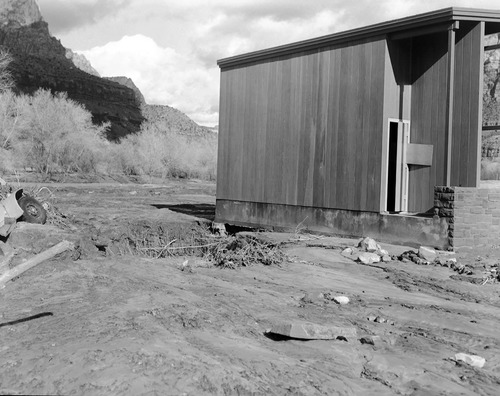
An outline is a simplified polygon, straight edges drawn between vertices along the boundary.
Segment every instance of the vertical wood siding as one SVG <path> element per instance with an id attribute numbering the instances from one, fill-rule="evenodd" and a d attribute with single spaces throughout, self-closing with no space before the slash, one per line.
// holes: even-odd
<path id="1" fill-rule="evenodd" d="M 302 53 L 287 57 L 231 69 L 222 70 L 217 198 L 229 200 L 270 203 L 379 212 L 380 205 L 381 162 L 384 93 L 385 39 L 378 39 L 310 53 Z"/>
<path id="2" fill-rule="evenodd" d="M 483 44 L 484 28 L 480 23 L 468 22 L 461 22 L 460 28 L 457 32 L 456 42 L 455 83 L 453 131 L 452 152 L 452 163 L 451 186 L 477 187 L 478 179 L 478 147 L 481 143 L 479 140 L 482 117 L 482 74 L 484 58 L 483 51 Z"/>
<path id="3" fill-rule="evenodd" d="M 433 163 L 431 167 L 410 166 L 409 191 L 409 210 L 423 212 L 433 208 L 434 185 L 446 185 L 446 153 L 447 149 L 446 134 L 446 98 L 448 74 L 447 69 L 447 32 L 412 39 L 412 72 L 413 78 L 411 94 L 411 143 L 434 144 Z M 455 74 L 453 108 L 453 117 L 451 186 L 476 186 L 478 170 L 478 142 L 480 120 L 482 116 L 481 101 L 482 84 L 481 76 L 483 64 L 482 45 L 483 29 L 480 22 L 462 22 L 456 35 L 455 56 Z"/>
<path id="4" fill-rule="evenodd" d="M 446 122 L 447 82 L 447 51 L 448 45 L 447 32 L 414 38 L 412 45 L 412 73 L 410 142 L 420 144 L 430 144 L 434 145 L 432 167 L 410 166 L 409 174 L 408 211 L 424 212 L 433 208 L 434 204 L 434 185 L 446 185 Z"/>

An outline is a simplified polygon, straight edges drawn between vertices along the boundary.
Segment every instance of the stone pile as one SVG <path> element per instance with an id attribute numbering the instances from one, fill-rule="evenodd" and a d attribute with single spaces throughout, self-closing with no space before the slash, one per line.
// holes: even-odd
<path id="1" fill-rule="evenodd" d="M 342 255 L 351 259 L 355 261 L 360 262 L 364 264 L 370 264 L 380 262 L 388 262 L 392 260 L 392 259 L 387 250 L 382 249 L 380 245 L 372 238 L 367 237 L 360 240 L 355 248 L 347 248 L 342 251 Z"/>

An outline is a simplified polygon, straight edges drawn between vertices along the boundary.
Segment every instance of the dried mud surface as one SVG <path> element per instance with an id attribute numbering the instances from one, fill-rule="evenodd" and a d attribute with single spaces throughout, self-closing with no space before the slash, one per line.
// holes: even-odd
<path id="1" fill-rule="evenodd" d="M 64 239 L 85 240 L 87 251 L 78 259 L 68 254 L 43 263 L 26 272 L 0 290 L 0 394 L 185 395 L 497 395 L 500 388 L 500 284 L 466 282 L 449 268 L 398 262 L 361 265 L 341 256 L 341 248 L 354 245 L 355 240 L 287 234 L 265 234 L 273 239 L 291 242 L 284 247 L 289 259 L 280 266 L 256 265 L 235 270 L 215 268 L 201 258 L 177 257 L 159 259 L 113 254 L 106 255 L 91 243 L 111 232 L 139 222 L 162 222 L 181 226 L 196 221 L 192 214 L 209 218 L 215 202 L 213 183 L 171 181 L 166 185 L 73 184 L 49 186 L 61 211 L 71 216 L 73 229 L 19 225 L 8 242 L 27 257 Z M 278 322 L 303 322 L 354 328 L 358 334 L 356 338 L 308 341 L 270 337 L 264 332 Z M 496 261 L 497 249 L 458 252 L 459 260 L 481 270 L 482 263 Z M 483 356 L 487 363 L 481 369 L 449 359 L 460 352 Z M 341 306 L 321 297 L 320 293 L 349 296 L 351 303 Z M 399 254 L 405 247 L 383 245 L 390 253 Z M 374 345 L 359 342 L 364 336 L 374 336 Z M 384 324 L 367 319 L 376 316 L 387 320 Z M 189 272 L 180 264 L 189 259 Z M 325 247 L 308 247 L 311 241 Z"/>

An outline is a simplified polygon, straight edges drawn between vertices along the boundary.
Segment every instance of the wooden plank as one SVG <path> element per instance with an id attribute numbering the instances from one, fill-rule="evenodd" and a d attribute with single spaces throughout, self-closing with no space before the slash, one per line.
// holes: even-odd
<path id="1" fill-rule="evenodd" d="M 340 97 L 342 76 L 341 71 L 342 58 L 340 49 L 336 49 L 331 52 L 330 58 L 331 70 L 330 90 L 331 100 L 331 105 L 329 111 L 330 122 L 329 123 L 329 148 L 328 152 L 329 162 L 329 177 L 327 178 L 328 188 L 326 206 L 332 208 L 340 208 L 337 198 L 338 184 L 338 163 L 337 163 L 339 148 L 339 138 L 341 99 Z"/>
<path id="2" fill-rule="evenodd" d="M 483 131 L 493 131 L 500 130 L 500 125 L 488 125 L 486 126 L 482 125 L 480 129 Z"/>
<path id="3" fill-rule="evenodd" d="M 456 50 L 456 71 L 454 111 L 453 127 L 454 135 L 452 173 L 452 184 L 462 186 L 476 186 L 478 181 L 479 156 L 478 151 L 481 143 L 479 137 L 481 132 L 478 126 L 482 118 L 482 81 L 478 83 L 482 75 L 483 63 L 483 31 L 480 23 L 463 22 L 457 37 Z"/>
<path id="4" fill-rule="evenodd" d="M 287 171 L 288 177 L 294 182 L 289 184 L 287 191 L 287 201 L 294 205 L 298 205 L 298 183 L 299 163 L 300 141 L 302 118 L 302 108 L 301 103 L 303 84 L 301 80 L 302 74 L 302 62 L 300 57 L 294 57 L 291 61 L 292 84 L 291 97 L 290 127 L 292 131 L 290 142 L 292 146 L 290 152 L 293 158 L 292 165 Z"/>
<path id="5" fill-rule="evenodd" d="M 353 152 L 357 152 L 357 160 L 355 164 L 356 169 L 355 173 L 354 198 L 353 200 L 355 208 L 365 208 L 367 200 L 367 185 L 369 169 L 368 168 L 368 155 L 371 148 L 369 146 L 370 138 L 370 109 L 372 105 L 370 102 L 370 94 L 372 87 L 372 81 L 370 81 L 371 73 L 372 51 L 372 43 L 369 42 L 360 47 L 357 55 L 359 62 L 359 75 L 357 84 L 358 88 L 357 96 L 360 104 L 358 112 L 358 117 L 354 129 L 355 133 L 359 136 L 357 145 L 358 150 L 354 149 Z"/>
<path id="6" fill-rule="evenodd" d="M 444 157 L 435 153 L 444 153 L 444 126 L 446 113 L 443 108 L 444 98 L 446 94 L 446 34 L 442 35 L 434 35 L 417 39 L 413 43 L 412 57 L 413 61 L 412 80 L 411 123 L 410 139 L 411 143 L 431 144 L 435 147 L 432 167 L 410 166 L 408 204 L 408 210 L 420 212 L 430 210 L 433 206 L 434 185 L 438 185 L 444 168 Z"/>
<path id="7" fill-rule="evenodd" d="M 381 155 L 383 148 L 382 144 L 383 142 L 382 137 L 385 126 L 385 119 L 383 118 L 384 106 L 385 61 L 386 54 L 385 40 L 380 40 L 372 43 L 371 48 L 371 63 L 369 80 L 371 86 L 369 96 L 369 110 L 367 114 L 368 120 L 365 126 L 367 129 L 368 139 L 367 156 L 368 160 L 367 167 L 366 202 L 362 209 L 376 212 L 380 212 L 380 187 L 382 183 L 381 176 Z"/>
<path id="8" fill-rule="evenodd" d="M 500 49 L 500 44 L 494 44 L 496 45 L 492 45 L 484 46 L 484 51 L 488 51 L 493 50 Z"/>
<path id="9" fill-rule="evenodd" d="M 351 63 L 350 84 L 349 88 L 351 97 L 351 106 L 348 107 L 348 128 L 346 132 L 348 136 L 348 141 L 346 150 L 349 154 L 347 157 L 348 162 L 347 171 L 347 179 L 344 184 L 347 190 L 347 196 L 346 209 L 355 209 L 360 207 L 359 199 L 361 192 L 359 190 L 361 177 L 360 170 L 360 157 L 354 153 L 360 154 L 369 141 L 363 140 L 363 134 L 361 118 L 362 105 L 361 96 L 361 66 L 363 62 L 362 54 L 363 45 L 352 46 L 351 58 L 352 57 Z"/>
<path id="10" fill-rule="evenodd" d="M 462 29 L 460 33 L 467 32 L 465 36 L 461 41 L 461 48 L 463 59 L 463 67 L 462 71 L 463 75 L 462 81 L 461 92 L 456 92 L 456 96 L 460 95 L 469 100 L 463 100 L 460 109 L 460 114 L 454 118 L 460 117 L 460 127 L 458 133 L 462 137 L 458 151 L 460 156 L 460 167 L 456 170 L 453 169 L 454 173 L 458 171 L 458 178 L 459 186 L 469 186 L 468 173 L 468 168 L 471 167 L 469 154 L 470 148 L 470 139 L 471 135 L 470 126 L 471 111 L 470 100 L 472 94 L 473 88 L 471 84 L 475 84 L 477 80 L 471 79 L 472 65 L 471 61 L 472 49 L 472 45 L 471 30 L 469 26 L 465 27 L 466 23 L 462 23 Z M 456 46 L 458 51 L 458 42 Z M 475 173 L 475 166 L 474 168 L 474 175 Z"/>
<path id="11" fill-rule="evenodd" d="M 281 195 L 280 202 L 288 203 L 288 194 L 290 189 L 290 185 L 295 185 L 296 181 L 289 171 L 290 168 L 296 160 L 291 140 L 292 133 L 290 116 L 291 110 L 291 98 L 292 86 L 291 73 L 292 69 L 291 60 L 289 59 L 283 59 L 281 63 L 281 74 L 282 72 L 281 86 L 277 88 L 280 90 L 282 97 L 282 103 L 280 111 L 280 124 L 283 136 L 281 142 L 282 149 L 281 168 Z"/>
<path id="12" fill-rule="evenodd" d="M 317 102 L 317 109 L 316 120 L 317 124 L 316 131 L 316 142 L 314 150 L 313 181 L 314 190 L 313 188 L 312 206 L 317 207 L 325 207 L 325 198 L 324 198 L 326 183 L 326 134 L 328 115 L 329 101 L 329 84 L 328 84 L 330 69 L 330 58 L 328 50 L 318 53 L 318 57 Z"/>
<path id="13" fill-rule="evenodd" d="M 481 88 L 477 99 L 478 103 L 477 108 L 478 119 L 476 121 L 477 131 L 476 138 L 476 172 L 475 187 L 479 187 L 481 178 L 482 138 L 482 129 L 481 129 L 483 121 L 483 104 L 482 89 L 484 82 L 484 58 L 485 56 L 483 48 L 485 40 L 485 34 L 486 26 L 485 22 L 480 22 L 479 25 L 478 35 L 477 39 L 480 43 L 478 51 L 480 56 L 477 58 L 479 74 L 476 77 L 476 85 Z"/>
<path id="14" fill-rule="evenodd" d="M 452 150 L 451 177 L 450 184 L 458 186 L 460 185 L 461 150 L 462 141 L 468 138 L 462 133 L 463 125 L 463 118 L 467 119 L 466 115 L 462 114 L 464 104 L 469 99 L 463 96 L 468 93 L 463 91 L 464 83 L 464 71 L 468 61 L 464 56 L 463 46 L 464 42 L 463 34 L 461 29 L 457 37 L 455 56 L 455 94 L 452 100 L 453 100 L 456 116 L 453 120 L 453 127 L 454 133 L 452 145 Z"/>
<path id="15" fill-rule="evenodd" d="M 221 72 L 220 89 L 219 121 L 218 146 L 217 176 L 216 187 L 216 195 L 222 199 L 230 198 L 227 193 L 228 177 L 227 173 L 228 165 L 228 156 L 227 137 L 229 132 L 228 129 L 228 123 L 229 119 L 228 114 L 228 109 L 229 105 L 228 100 L 229 95 L 228 88 L 228 72 Z"/>
<path id="16" fill-rule="evenodd" d="M 347 151 L 348 147 L 348 133 L 349 129 L 348 116 L 350 111 L 349 106 L 353 101 L 353 96 L 349 88 L 352 80 L 351 74 L 352 66 L 352 48 L 351 46 L 340 49 L 341 63 L 341 79 L 339 88 L 341 98 L 339 105 L 339 110 L 338 114 L 339 120 L 338 129 L 337 153 L 336 204 L 337 208 L 349 208 L 347 189 L 348 187 L 348 169 L 347 169 L 349 157 L 352 154 Z"/>
<path id="17" fill-rule="evenodd" d="M 255 101 L 254 105 L 260 109 L 256 124 L 257 133 L 256 138 L 256 150 L 254 160 L 258 165 L 257 170 L 255 188 L 256 202 L 266 202 L 265 187 L 265 182 L 267 175 L 265 164 L 265 159 L 268 154 L 266 144 L 268 130 L 267 129 L 267 123 L 266 110 L 269 106 L 269 96 L 267 93 L 267 88 L 270 83 L 270 70 L 268 65 L 261 65 L 258 69 L 259 74 L 258 83 L 258 90 L 255 96 Z"/>
<path id="18" fill-rule="evenodd" d="M 265 115 L 267 121 L 266 126 L 267 131 L 266 136 L 266 149 L 264 157 L 265 159 L 265 173 L 264 196 L 266 202 L 276 203 L 276 192 L 280 189 L 276 184 L 277 180 L 278 164 L 276 160 L 277 158 L 277 150 L 281 150 L 276 144 L 276 134 L 283 132 L 276 129 L 276 112 L 279 111 L 279 104 L 280 98 L 276 83 L 278 78 L 278 62 L 272 62 L 268 64 L 269 70 L 269 84 L 266 89 L 269 100 L 269 105 Z"/>
<path id="19" fill-rule="evenodd" d="M 478 22 L 473 30 L 471 39 L 472 43 L 471 68 L 471 116 L 469 121 L 470 139 L 468 177 L 468 186 L 478 187 L 480 182 L 481 164 L 482 128 L 483 102 L 482 94 L 484 66 L 484 50 L 485 22 Z"/>
<path id="20" fill-rule="evenodd" d="M 304 174 L 305 180 L 305 191 L 303 206 L 313 206 L 313 196 L 314 190 L 318 187 L 314 184 L 315 160 L 315 155 L 316 141 L 318 133 L 317 111 L 318 107 L 319 73 L 319 57 L 318 53 L 307 55 L 307 70 L 308 92 L 306 104 L 307 108 L 306 117 L 307 117 L 305 129 L 303 132 L 304 136 L 304 160 L 305 170 Z"/>

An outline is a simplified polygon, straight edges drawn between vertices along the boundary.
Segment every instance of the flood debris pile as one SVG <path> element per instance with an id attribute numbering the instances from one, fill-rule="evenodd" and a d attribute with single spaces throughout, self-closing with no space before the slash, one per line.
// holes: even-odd
<path id="1" fill-rule="evenodd" d="M 500 260 L 486 260 L 479 256 L 475 263 L 478 265 L 467 265 L 459 263 L 453 252 L 443 251 L 436 250 L 430 247 L 422 246 L 415 250 L 410 249 L 398 255 L 392 255 L 386 250 L 382 249 L 380 245 L 372 238 L 367 237 L 360 240 L 355 247 L 348 247 L 342 250 L 342 255 L 362 264 L 368 265 L 383 262 L 393 262 L 410 263 L 428 266 L 430 265 L 450 268 L 460 276 L 465 275 L 481 275 L 481 277 L 467 279 L 473 283 L 479 283 L 483 284 L 500 282 Z"/>
<path id="2" fill-rule="evenodd" d="M 208 225 L 204 224 L 172 227 L 168 225 L 160 224 L 154 225 L 150 224 L 136 224 L 121 230 L 116 230 L 95 238 L 96 245 L 101 249 L 105 250 L 107 254 L 129 254 L 158 259 L 173 256 L 187 256 L 202 257 L 218 267 L 233 269 L 257 264 L 268 265 L 279 265 L 285 261 L 286 257 L 278 243 L 262 238 L 252 233 L 237 233 L 233 235 L 214 233 Z"/>
<path id="3" fill-rule="evenodd" d="M 237 234 L 233 236 L 226 236 L 218 237 L 216 242 L 208 246 L 205 257 L 219 267 L 228 268 L 235 268 L 248 266 L 256 264 L 271 265 L 281 265 L 286 259 L 285 255 L 278 244 L 245 233 L 243 234 Z"/>

